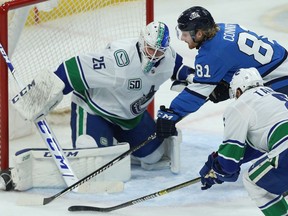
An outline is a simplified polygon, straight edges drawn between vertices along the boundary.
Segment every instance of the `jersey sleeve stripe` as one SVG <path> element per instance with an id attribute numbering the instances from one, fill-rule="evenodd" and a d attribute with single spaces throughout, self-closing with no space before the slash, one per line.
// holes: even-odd
<path id="1" fill-rule="evenodd" d="M 272 128 L 269 133 L 267 138 L 268 140 L 268 149 L 270 150 L 275 148 L 281 144 L 288 140 L 287 132 L 288 130 L 288 121 L 282 121 Z"/>
<path id="2" fill-rule="evenodd" d="M 75 58 L 71 58 L 65 62 L 65 65 L 69 79 L 70 80 L 73 87 L 76 91 L 82 91 L 86 89 L 87 89 L 86 85 L 84 84 L 80 70 L 81 70 L 79 67 Z"/>

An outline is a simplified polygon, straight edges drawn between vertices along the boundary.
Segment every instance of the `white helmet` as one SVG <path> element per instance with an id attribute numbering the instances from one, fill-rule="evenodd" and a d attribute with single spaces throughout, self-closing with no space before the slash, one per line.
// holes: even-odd
<path id="1" fill-rule="evenodd" d="M 248 89 L 259 86 L 263 86 L 264 83 L 262 78 L 257 69 L 255 68 L 248 68 L 244 69 L 244 68 L 239 70 L 234 74 L 230 83 L 231 93 L 233 94 L 230 96 L 234 97 L 236 96 L 236 92 L 238 88 L 240 88 L 242 92 L 243 92 Z"/>
<path id="2" fill-rule="evenodd" d="M 142 54 L 142 68 L 143 72 L 147 74 L 154 70 L 152 70 L 156 63 L 164 57 L 164 53 L 165 51 L 169 46 L 170 39 L 168 27 L 162 22 L 159 22 L 155 21 L 157 22 L 152 22 L 142 29 L 139 40 L 140 50 Z"/>

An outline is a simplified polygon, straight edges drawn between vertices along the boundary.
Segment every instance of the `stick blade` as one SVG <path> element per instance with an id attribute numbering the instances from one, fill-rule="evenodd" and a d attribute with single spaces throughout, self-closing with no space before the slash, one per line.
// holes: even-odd
<path id="1" fill-rule="evenodd" d="M 70 206 L 68 209 L 68 211 L 72 212 L 81 211 L 92 211 L 103 212 L 107 212 L 111 211 L 110 208 L 103 208 L 91 206 L 75 205 L 74 206 Z"/>

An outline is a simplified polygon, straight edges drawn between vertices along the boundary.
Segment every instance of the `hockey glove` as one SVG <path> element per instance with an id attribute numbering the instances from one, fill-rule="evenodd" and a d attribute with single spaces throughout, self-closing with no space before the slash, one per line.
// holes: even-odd
<path id="1" fill-rule="evenodd" d="M 31 83 L 22 90 L 17 95 L 12 98 L 11 102 L 14 107 L 23 117 L 25 119 L 32 121 L 37 121 L 44 117 L 58 105 L 61 101 L 63 97 L 63 90 L 65 85 L 61 79 L 57 75 L 52 72 L 44 71 L 35 76 L 35 77 Z"/>
<path id="2" fill-rule="evenodd" d="M 179 92 L 183 91 L 188 84 L 188 82 L 186 81 L 181 81 L 177 80 L 173 82 L 170 88 L 170 90 L 177 91 L 175 92 Z"/>
<path id="3" fill-rule="evenodd" d="M 224 81 L 220 81 L 218 85 L 217 85 L 213 91 L 209 96 L 209 98 L 213 103 L 217 103 L 228 99 L 230 98 L 229 91 L 229 85 L 228 83 Z"/>
<path id="4" fill-rule="evenodd" d="M 218 161 L 218 156 L 217 152 L 214 152 L 208 156 L 208 160 L 202 168 L 199 173 L 201 177 L 202 187 L 200 189 L 205 190 L 209 189 L 212 185 L 217 184 L 222 184 L 224 181 L 229 182 L 233 182 L 237 180 L 240 172 L 240 170 L 235 173 L 231 174 L 225 173 L 222 169 Z"/>
<path id="5" fill-rule="evenodd" d="M 164 105 L 160 106 L 160 109 L 157 114 L 157 123 L 156 130 L 157 138 L 162 139 L 177 135 L 177 130 L 175 124 L 181 119 L 179 115 L 178 115 L 172 110 L 167 108 L 166 109 Z"/>

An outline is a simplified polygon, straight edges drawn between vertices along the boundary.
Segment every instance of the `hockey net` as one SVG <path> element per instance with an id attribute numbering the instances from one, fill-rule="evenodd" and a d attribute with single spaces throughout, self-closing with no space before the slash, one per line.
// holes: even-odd
<path id="1" fill-rule="evenodd" d="M 43 71 L 54 71 L 61 62 L 77 54 L 91 52 L 102 49 L 112 40 L 130 37 L 138 37 L 141 29 L 145 24 L 153 20 L 153 0 L 52 0 L 48 1 L 42 0 L 17 0 L 6 2 L 0 0 L 0 24 L 1 28 L 0 37 L 0 42 L 8 54 L 15 68 L 17 79 L 21 81 L 23 85 L 28 84 L 37 74 Z M 20 137 L 30 133 L 31 123 L 25 121 L 19 116 L 17 112 L 8 107 L 8 99 L 15 95 L 19 90 L 12 76 L 8 75 L 7 65 L 0 56 L 0 68 L 1 72 L 0 87 L 0 157 L 1 169 L 9 167 L 9 139 Z M 62 116 L 70 112 L 70 95 L 67 95 L 53 113 L 53 115 Z M 150 107 L 153 113 L 154 107 Z"/>

